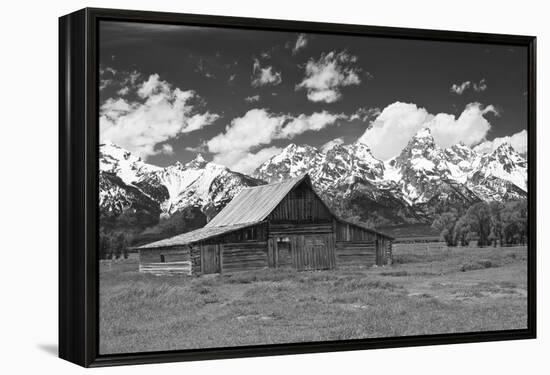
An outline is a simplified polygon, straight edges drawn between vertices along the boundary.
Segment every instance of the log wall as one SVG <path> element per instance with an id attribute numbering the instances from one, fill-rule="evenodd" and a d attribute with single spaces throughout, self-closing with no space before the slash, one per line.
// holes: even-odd
<path id="1" fill-rule="evenodd" d="M 248 241 L 250 242 L 228 243 L 220 244 L 222 253 L 221 262 L 221 273 L 239 271 L 260 269 L 268 267 L 268 250 L 266 241 Z"/>
<path id="2" fill-rule="evenodd" d="M 183 246 L 177 247 L 151 249 L 146 249 L 140 250 L 139 259 L 139 272 L 149 273 L 157 275 L 175 275 L 180 274 L 191 275 L 192 271 L 192 264 L 190 254 L 190 248 L 187 246 Z"/>
<path id="3" fill-rule="evenodd" d="M 270 223 L 268 229 L 268 237 L 283 237 L 295 234 L 325 234 L 333 232 L 333 227 L 332 223 L 320 223 L 312 224 L 304 223 L 300 224 L 290 223 Z"/>
<path id="4" fill-rule="evenodd" d="M 377 264 L 377 251 L 376 242 L 372 241 L 336 241 L 336 254 L 338 265 L 359 265 L 368 266 Z"/>
<path id="5" fill-rule="evenodd" d="M 370 264 L 384 265 L 385 264 L 391 264 L 392 260 L 392 241 L 387 237 L 356 225 L 339 221 L 336 221 L 335 225 L 337 246 L 337 254 L 343 249 L 347 247 L 352 247 L 359 248 L 363 242 L 368 249 L 364 250 L 365 257 L 364 261 Z M 372 258 L 372 254 L 370 254 L 374 245 L 374 261 Z M 343 243 L 348 243 L 351 245 L 346 245 Z"/>

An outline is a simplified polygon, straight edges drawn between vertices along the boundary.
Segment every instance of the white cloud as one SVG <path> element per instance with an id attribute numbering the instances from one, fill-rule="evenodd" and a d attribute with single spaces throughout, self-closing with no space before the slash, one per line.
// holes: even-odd
<path id="1" fill-rule="evenodd" d="M 124 87 L 123 87 L 117 91 L 117 94 L 121 96 L 124 96 L 128 94 L 130 90 L 130 88 L 126 86 Z"/>
<path id="2" fill-rule="evenodd" d="M 253 66 L 253 77 L 251 83 L 253 87 L 258 87 L 268 85 L 279 85 L 282 81 L 281 74 L 280 72 L 276 72 L 272 66 L 268 66 L 264 68 L 262 68 L 258 59 L 255 59 Z"/>
<path id="3" fill-rule="evenodd" d="M 458 95 L 462 95 L 464 91 L 470 87 L 471 86 L 471 82 L 470 81 L 466 81 L 459 84 L 453 84 L 450 89 L 450 91 L 455 93 Z"/>
<path id="4" fill-rule="evenodd" d="M 147 81 L 143 82 L 139 88 L 138 87 L 137 94 L 142 98 L 147 98 L 152 96 L 155 94 L 169 94 L 171 90 L 171 86 L 165 81 L 160 80 L 159 74 L 153 74 L 149 76 Z M 188 91 L 184 93 L 189 96 L 193 95 L 193 91 Z"/>
<path id="5" fill-rule="evenodd" d="M 337 145 L 341 145 L 345 142 L 344 141 L 343 137 L 338 137 L 327 142 L 320 147 L 322 148 L 320 148 L 323 153 L 325 153 L 332 148 Z"/>
<path id="6" fill-rule="evenodd" d="M 356 110 L 349 118 L 351 121 L 356 120 L 361 120 L 361 121 L 370 123 L 375 118 L 379 116 L 381 112 L 380 108 L 376 107 L 370 108 L 365 107 L 361 107 Z"/>
<path id="7" fill-rule="evenodd" d="M 287 117 L 284 115 L 273 115 L 269 113 L 264 109 L 251 109 L 243 116 L 232 120 L 230 124 L 226 127 L 225 132 L 219 134 L 207 142 L 208 147 L 210 152 L 217 153 L 227 153 L 233 150 L 239 150 L 243 151 L 259 145 L 266 145 L 276 138 L 277 131 L 281 129 Z"/>
<path id="8" fill-rule="evenodd" d="M 292 54 L 295 54 L 299 52 L 299 50 L 305 48 L 308 42 L 308 40 L 305 34 L 301 33 L 302 34 L 299 34 L 293 48 L 292 49 Z"/>
<path id="9" fill-rule="evenodd" d="M 332 114 L 325 111 L 314 113 L 308 116 L 303 114 L 296 116 L 284 114 L 273 114 L 264 109 L 251 109 L 243 116 L 232 120 L 230 124 L 226 127 L 225 132 L 218 135 L 206 142 L 209 152 L 216 154 L 214 160 L 234 169 L 239 167 L 242 172 L 244 164 L 248 166 L 253 165 L 252 161 L 256 161 L 267 155 L 268 151 L 251 153 L 260 146 L 269 145 L 273 140 L 282 139 L 290 139 L 307 131 L 317 131 L 335 123 L 338 119 L 346 117 L 344 115 Z M 246 163 L 239 160 L 246 159 Z M 268 148 L 273 151 L 273 147 Z"/>
<path id="10" fill-rule="evenodd" d="M 334 124 L 336 120 L 345 118 L 345 115 L 337 114 L 333 114 L 326 111 L 314 113 L 308 116 L 304 114 L 300 114 L 299 116 L 292 118 L 281 130 L 280 128 L 278 137 L 285 138 L 292 138 L 307 131 L 318 131 L 329 125 Z"/>
<path id="11" fill-rule="evenodd" d="M 135 87 L 135 84 L 140 75 L 137 71 L 119 71 L 110 67 L 106 66 L 100 66 L 99 72 L 100 74 L 99 81 L 100 79 L 100 92 L 109 87 L 113 87 L 117 89 L 117 93 L 122 96 L 126 95 L 131 88 Z"/>
<path id="12" fill-rule="evenodd" d="M 134 90 L 139 98 L 134 101 L 129 101 L 123 98 L 114 99 L 110 98 L 103 103 L 100 108 L 100 137 L 102 142 L 109 140 L 144 157 L 163 152 L 170 152 L 169 148 L 164 147 L 156 148 L 157 145 L 182 134 L 200 129 L 214 122 L 220 116 L 209 112 L 197 113 L 197 108 L 191 102 L 198 97 L 193 90 L 183 91 L 178 88 L 173 88 L 168 82 L 161 80 L 157 74 L 153 74 L 146 81 L 135 85 Z"/>
<path id="13" fill-rule="evenodd" d="M 117 118 L 125 115 L 133 109 L 132 105 L 125 100 L 121 98 L 118 99 L 108 98 L 101 108 L 101 115 L 111 119 Z"/>
<path id="14" fill-rule="evenodd" d="M 451 114 L 441 113 L 435 115 L 428 113 L 426 109 L 418 107 L 411 103 L 396 102 L 383 109 L 379 116 L 374 120 L 359 140 L 369 146 L 376 157 L 385 160 L 395 156 L 404 148 L 410 139 L 419 130 L 425 127 L 430 128 L 435 141 L 440 147 L 448 147 L 457 143 L 462 142 L 471 146 L 484 140 L 491 126 L 489 122 L 484 116 L 489 113 L 498 114 L 495 108 L 491 105 L 484 107 L 478 103 L 471 103 L 467 105 L 461 114 L 457 117 Z"/>
<path id="15" fill-rule="evenodd" d="M 481 79 L 478 84 L 474 83 L 473 86 L 474 91 L 479 92 L 485 91 L 488 87 L 486 83 L 485 79 Z"/>
<path id="16" fill-rule="evenodd" d="M 170 155 L 174 154 L 173 146 L 169 144 L 163 144 L 161 148 L 161 152 L 164 154 L 166 154 Z"/>
<path id="17" fill-rule="evenodd" d="M 188 151 L 196 153 L 206 153 L 207 151 L 207 149 L 206 144 L 203 143 L 195 147 L 188 146 L 184 148 L 187 152 Z"/>
<path id="18" fill-rule="evenodd" d="M 480 92 L 485 91 L 488 87 L 486 83 L 485 79 L 482 79 L 477 83 L 469 81 L 465 81 L 459 84 L 453 84 L 450 89 L 450 91 L 458 95 L 462 95 L 465 91 L 471 88 L 476 92 Z"/>
<path id="19" fill-rule="evenodd" d="M 489 153 L 493 151 L 497 148 L 504 143 L 508 143 L 519 153 L 524 155 L 527 151 L 528 143 L 527 130 L 523 130 L 517 133 L 516 133 L 511 136 L 499 137 L 496 138 L 491 141 L 485 141 L 474 147 L 474 151 L 481 153 Z"/>
<path id="20" fill-rule="evenodd" d="M 341 99 L 341 88 L 347 86 L 354 85 L 358 85 L 361 81 L 359 77 L 360 69 L 354 66 L 358 58 L 345 52 L 336 53 L 333 51 L 327 54 L 322 54 L 318 61 L 311 59 L 307 62 L 305 70 L 306 75 L 302 82 L 296 86 L 296 90 L 303 89 L 307 89 L 307 96 L 310 101 L 331 103 Z"/>
<path id="21" fill-rule="evenodd" d="M 249 96 L 244 99 L 247 103 L 252 103 L 256 102 L 260 100 L 260 95 L 256 95 L 252 96 Z"/>

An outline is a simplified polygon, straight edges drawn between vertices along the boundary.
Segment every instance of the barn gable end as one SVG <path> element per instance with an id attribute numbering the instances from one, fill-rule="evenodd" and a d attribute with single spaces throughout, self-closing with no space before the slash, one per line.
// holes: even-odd
<path id="1" fill-rule="evenodd" d="M 272 212 L 268 215 L 267 220 L 274 223 L 280 222 L 307 223 L 332 222 L 333 215 L 323 201 L 315 193 L 310 185 L 304 180 L 290 191 L 281 201 Z"/>

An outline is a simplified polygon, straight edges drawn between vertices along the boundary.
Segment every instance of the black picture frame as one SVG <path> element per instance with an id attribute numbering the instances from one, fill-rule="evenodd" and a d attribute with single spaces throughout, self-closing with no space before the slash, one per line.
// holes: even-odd
<path id="1" fill-rule="evenodd" d="M 76 364 L 87 367 L 212 359 L 384 348 L 524 339 L 536 338 L 536 93 L 536 37 L 524 36 L 429 30 L 293 21 L 123 10 L 86 8 L 59 18 L 59 356 Z M 516 45 L 528 48 L 528 240 L 528 329 L 351 340 L 189 350 L 103 355 L 98 354 L 98 242 L 98 111 L 98 24 L 100 20 L 129 21 L 285 31 L 308 32 L 423 40 Z"/>

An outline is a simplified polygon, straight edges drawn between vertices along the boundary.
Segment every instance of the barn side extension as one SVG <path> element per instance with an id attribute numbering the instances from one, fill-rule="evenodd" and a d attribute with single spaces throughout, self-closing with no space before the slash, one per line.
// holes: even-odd
<path id="1" fill-rule="evenodd" d="M 339 265 L 380 265 L 392 263 L 392 238 L 369 228 L 345 221 L 334 215 L 313 189 L 308 175 L 277 183 L 244 189 L 203 228 L 140 247 L 140 271 L 156 274 L 180 274 L 193 275 L 230 272 L 268 268 L 290 267 L 299 271 L 333 269 Z"/>

